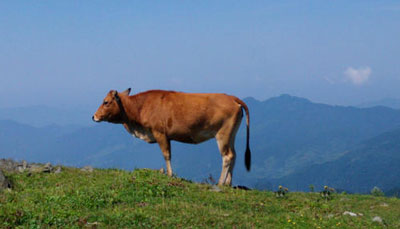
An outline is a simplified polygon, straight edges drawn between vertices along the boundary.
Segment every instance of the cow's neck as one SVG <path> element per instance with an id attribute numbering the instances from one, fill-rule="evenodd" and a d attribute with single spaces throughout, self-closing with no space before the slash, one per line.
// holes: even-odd
<path id="1" fill-rule="evenodd" d="M 121 98 L 121 104 L 123 108 L 122 123 L 125 124 L 140 123 L 140 113 L 139 113 L 143 104 L 140 99 L 139 99 L 134 96 L 124 96 L 122 97 Z"/>
<path id="2" fill-rule="evenodd" d="M 126 130 L 130 133 L 136 137 L 141 139 L 149 143 L 154 143 L 156 142 L 151 132 L 147 128 L 143 127 L 140 116 L 140 112 L 143 106 L 145 98 L 142 96 L 127 96 L 122 98 L 121 99 L 121 104 L 124 110 L 123 112 L 122 123 Z"/>

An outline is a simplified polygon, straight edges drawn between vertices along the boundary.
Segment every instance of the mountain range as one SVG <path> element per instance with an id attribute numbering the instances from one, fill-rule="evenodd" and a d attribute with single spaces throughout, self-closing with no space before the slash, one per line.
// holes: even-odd
<path id="1" fill-rule="evenodd" d="M 400 128 L 398 128 L 365 141 L 361 143 L 356 147 L 341 157 L 333 161 L 312 165 L 302 169 L 282 178 L 275 180 L 274 183 L 289 186 L 295 190 L 307 190 L 310 184 L 328 185 L 337 189 L 349 192 L 366 192 L 376 186 L 384 190 L 388 191 L 396 187 L 400 187 L 400 181 L 399 177 L 400 171 Z"/>
<path id="2" fill-rule="evenodd" d="M 307 190 L 310 184 L 320 187 L 324 185 L 353 192 L 367 193 L 374 185 L 386 190 L 399 188 L 400 174 L 398 170 L 400 150 L 397 146 L 400 139 L 400 110 L 384 107 L 358 108 L 314 103 L 306 99 L 287 95 L 282 95 L 263 101 L 259 101 L 253 98 L 244 98 L 250 110 L 250 142 L 253 162 L 251 173 L 246 173 L 244 166 L 245 133 L 244 121 L 236 137 L 237 160 L 234 175 L 234 183 L 262 189 L 270 189 L 282 184 L 293 190 Z M 114 167 L 128 169 L 147 167 L 157 169 L 165 165 L 157 144 L 148 144 L 138 139 L 134 139 L 119 125 L 104 123 L 92 125 L 89 115 L 86 119 L 69 126 L 67 121 L 57 125 L 36 127 L 11 120 L 0 121 L 0 157 L 8 157 L 38 162 L 48 162 L 77 166 L 92 165 L 98 167 Z M 214 139 L 198 145 L 192 145 L 172 142 L 172 167 L 179 176 L 199 181 L 206 179 L 210 175 L 218 179 L 221 168 L 221 158 Z M 49 114 L 44 107 L 42 113 Z M 5 115 L 0 113 L 0 118 Z"/>

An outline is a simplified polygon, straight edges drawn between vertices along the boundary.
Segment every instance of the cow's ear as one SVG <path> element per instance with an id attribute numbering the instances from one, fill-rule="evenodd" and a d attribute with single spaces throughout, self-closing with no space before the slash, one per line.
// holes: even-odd
<path id="1" fill-rule="evenodd" d="M 118 102 L 120 99 L 120 98 L 117 91 L 115 90 L 113 92 L 112 90 L 112 95 Z"/>
<path id="2" fill-rule="evenodd" d="M 128 95 L 130 94 L 131 88 L 126 89 L 125 91 L 121 92 L 121 94 L 129 96 Z"/>

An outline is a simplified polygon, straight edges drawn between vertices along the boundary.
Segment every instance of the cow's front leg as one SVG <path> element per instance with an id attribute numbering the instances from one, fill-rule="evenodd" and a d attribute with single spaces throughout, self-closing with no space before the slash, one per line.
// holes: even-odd
<path id="1" fill-rule="evenodd" d="M 170 141 L 165 134 L 159 133 L 160 132 L 156 132 L 152 134 L 155 138 L 162 152 L 166 163 L 168 177 L 169 176 L 171 177 L 173 173 L 172 171 L 171 162 L 171 146 Z"/>

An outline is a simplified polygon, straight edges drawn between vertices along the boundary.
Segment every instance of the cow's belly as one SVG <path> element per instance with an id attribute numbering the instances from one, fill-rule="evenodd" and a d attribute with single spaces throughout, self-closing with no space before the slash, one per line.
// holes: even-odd
<path id="1" fill-rule="evenodd" d="M 142 131 L 135 130 L 131 131 L 132 136 L 133 136 L 140 139 L 145 141 L 149 143 L 155 143 L 156 141 L 153 135 L 150 131 Z"/>
<path id="2" fill-rule="evenodd" d="M 215 137 L 215 133 L 214 132 L 206 131 L 200 131 L 200 132 L 188 134 L 176 135 L 171 137 L 171 139 L 177 141 L 185 143 L 196 144 L 203 142 Z"/>

